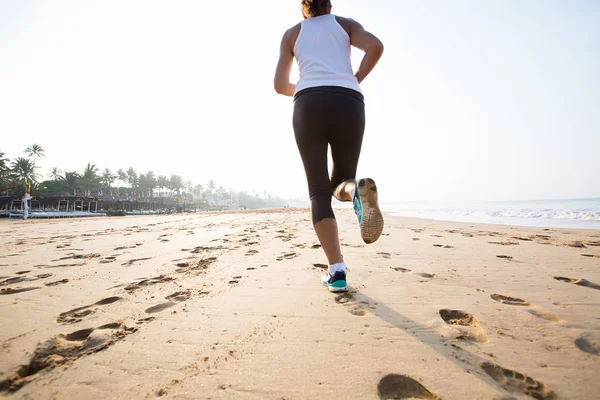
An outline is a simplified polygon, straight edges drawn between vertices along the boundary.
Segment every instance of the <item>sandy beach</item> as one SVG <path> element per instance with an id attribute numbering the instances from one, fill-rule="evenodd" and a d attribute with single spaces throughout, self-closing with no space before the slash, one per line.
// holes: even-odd
<path id="1" fill-rule="evenodd" d="M 364 245 L 351 210 L 337 210 L 350 288 L 348 293 L 335 296 L 319 284 L 327 262 L 310 225 L 308 210 L 293 210 L 35 221 L 0 221 L 0 394 L 7 398 L 40 399 L 356 399 L 412 398 L 419 399 L 597 399 L 600 388 L 600 231 L 530 228 L 445 222 L 386 216 L 384 235 L 376 244 Z"/>

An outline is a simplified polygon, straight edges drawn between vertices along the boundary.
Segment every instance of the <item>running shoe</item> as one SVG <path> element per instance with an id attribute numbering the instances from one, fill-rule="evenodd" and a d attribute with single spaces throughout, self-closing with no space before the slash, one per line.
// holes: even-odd
<path id="1" fill-rule="evenodd" d="M 346 281 L 346 272 L 336 271 L 332 276 L 329 272 L 321 278 L 321 283 L 328 287 L 329 291 L 336 293 L 339 292 L 343 292 L 347 290 Z"/>
<path id="2" fill-rule="evenodd" d="M 383 215 L 379 208 L 377 187 L 375 183 L 372 179 L 367 178 L 358 180 L 354 193 L 353 202 L 353 207 L 359 223 L 361 231 L 361 235 L 364 242 L 368 244 L 374 243 L 381 235 L 383 231 L 384 223 Z"/>

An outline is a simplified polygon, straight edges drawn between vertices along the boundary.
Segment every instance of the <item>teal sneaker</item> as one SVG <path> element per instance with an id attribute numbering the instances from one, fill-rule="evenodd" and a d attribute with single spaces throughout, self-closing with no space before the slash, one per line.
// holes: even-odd
<path id="1" fill-rule="evenodd" d="M 332 276 L 329 272 L 321 278 L 321 283 L 328 287 L 329 291 L 335 293 L 339 292 L 343 292 L 347 290 L 346 279 L 346 272 L 336 271 Z"/>
<path id="2" fill-rule="evenodd" d="M 383 231 L 384 225 L 384 219 L 378 204 L 378 193 L 376 183 L 371 179 L 367 178 L 358 180 L 354 191 L 353 202 L 353 207 L 359 223 L 361 232 L 361 237 L 365 243 L 370 244 L 378 240 Z"/>

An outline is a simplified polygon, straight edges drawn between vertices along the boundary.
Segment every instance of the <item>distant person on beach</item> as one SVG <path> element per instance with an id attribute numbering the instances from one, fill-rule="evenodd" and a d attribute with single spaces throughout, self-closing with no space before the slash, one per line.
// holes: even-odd
<path id="1" fill-rule="evenodd" d="M 279 57 L 274 80 L 274 88 L 277 93 L 293 98 L 293 127 L 296 141 L 305 171 L 311 203 L 312 223 L 329 263 L 328 273 L 321 279 L 331 292 L 346 291 L 346 267 L 340 248 L 337 223 L 331 206 L 332 194 L 339 201 L 352 201 L 360 227 L 362 239 L 368 244 L 377 241 L 383 230 L 383 217 L 378 205 L 378 194 L 375 182 L 368 178 L 356 180 L 356 173 L 365 127 L 365 111 L 364 98 L 359 85 L 375 67 L 383 53 L 383 45 L 379 39 L 367 31 L 355 20 L 331 14 L 332 8 L 330 0 L 301 0 L 301 7 L 304 20 L 287 30 L 282 37 Z M 353 73 L 351 62 L 351 45 L 366 52 L 357 72 Z M 295 57 L 299 67 L 299 80 L 296 84 L 290 83 L 290 71 Z M 333 170 L 329 178 L 327 156 L 328 145 L 332 148 Z"/>

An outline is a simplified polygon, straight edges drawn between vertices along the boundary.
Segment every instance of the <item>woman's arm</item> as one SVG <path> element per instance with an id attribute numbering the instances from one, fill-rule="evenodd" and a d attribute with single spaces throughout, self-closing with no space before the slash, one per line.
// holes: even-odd
<path id="1" fill-rule="evenodd" d="M 383 44 L 376 36 L 365 30 L 361 24 L 351 19 L 347 19 L 350 21 L 350 32 L 351 44 L 365 52 L 365 54 L 358 70 L 355 75 L 360 84 L 369 74 L 374 68 L 383 54 L 384 48 Z"/>
<path id="2" fill-rule="evenodd" d="M 292 97 L 295 91 L 295 85 L 289 81 L 290 74 L 293 63 L 294 56 L 291 44 L 290 37 L 292 33 L 292 29 L 286 31 L 282 38 L 280 46 L 280 53 L 274 80 L 274 89 L 279 94 Z"/>

